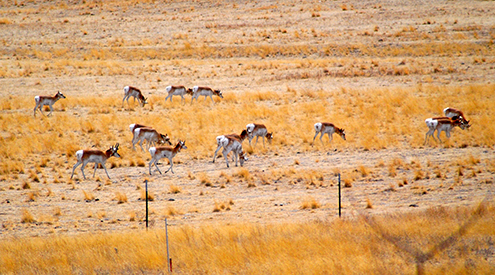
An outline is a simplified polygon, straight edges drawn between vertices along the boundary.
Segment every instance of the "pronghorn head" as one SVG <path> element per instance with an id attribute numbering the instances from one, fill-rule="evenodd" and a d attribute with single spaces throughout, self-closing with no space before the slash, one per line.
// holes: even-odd
<path id="1" fill-rule="evenodd" d="M 185 145 L 185 141 L 178 140 L 178 142 L 176 146 L 176 149 L 177 147 L 179 151 L 182 149 L 187 149 L 187 146 Z"/>
<path id="2" fill-rule="evenodd" d="M 191 88 L 189 88 L 186 90 L 186 94 L 193 95 L 193 89 Z"/>
<path id="3" fill-rule="evenodd" d="M 221 91 L 220 90 L 216 90 L 213 92 L 221 98 L 223 98 L 223 95 Z"/>
<path id="4" fill-rule="evenodd" d="M 56 97 L 61 98 L 66 98 L 66 96 L 64 96 L 59 90 L 56 95 Z"/>
<path id="5" fill-rule="evenodd" d="M 271 141 L 273 138 L 273 131 L 272 133 L 268 133 L 267 132 L 266 137 L 269 143 L 271 143 Z"/>
<path id="6" fill-rule="evenodd" d="M 115 146 L 111 146 L 107 151 L 106 153 L 111 157 L 112 156 L 119 158 L 120 158 L 120 156 L 117 151 L 118 151 L 119 146 L 119 142 L 118 144 L 117 142 Z"/>
<path id="7" fill-rule="evenodd" d="M 244 162 L 248 160 L 247 156 L 246 155 L 244 152 L 242 152 L 239 154 L 240 164 L 242 167 L 244 163 Z"/>
<path id="8" fill-rule="evenodd" d="M 146 104 L 148 104 L 147 100 L 148 99 L 143 96 L 140 97 L 141 105 L 144 106 Z"/>
<path id="9" fill-rule="evenodd" d="M 243 129 L 242 133 L 241 131 L 240 137 L 242 140 L 246 138 L 248 135 L 248 133 L 246 129 Z"/>
<path id="10" fill-rule="evenodd" d="M 160 134 L 160 138 L 159 142 L 162 144 L 167 143 L 170 145 L 172 145 L 172 142 L 171 144 L 170 139 L 167 134 L 163 135 L 164 134 Z"/>
<path id="11" fill-rule="evenodd" d="M 336 127 L 335 129 L 336 133 L 340 135 L 344 140 L 346 140 L 345 133 L 345 129 L 341 129 Z"/>

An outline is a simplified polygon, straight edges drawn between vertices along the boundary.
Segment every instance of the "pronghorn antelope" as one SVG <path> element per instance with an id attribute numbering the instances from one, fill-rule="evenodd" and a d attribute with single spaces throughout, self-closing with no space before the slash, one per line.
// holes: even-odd
<path id="1" fill-rule="evenodd" d="M 195 98 L 196 99 L 196 101 L 199 96 L 205 96 L 205 102 L 208 95 L 213 103 L 213 101 L 212 96 L 215 95 L 220 96 L 218 97 L 223 98 L 223 95 L 221 91 L 219 90 L 214 90 L 208 87 L 202 87 L 194 86 L 192 89 L 193 96 L 192 97 L 191 104 Z"/>
<path id="2" fill-rule="evenodd" d="M 147 142 L 147 149 L 148 149 L 156 143 L 159 144 L 164 144 L 166 141 L 169 145 L 173 145 L 170 141 L 170 139 L 167 134 L 163 135 L 164 134 L 158 133 L 155 129 L 148 127 L 141 127 L 143 128 L 138 128 L 134 130 L 134 134 L 132 142 L 133 144 L 133 150 L 135 150 L 135 144 L 139 142 L 140 147 L 141 147 L 144 152 L 144 150 L 142 146 L 143 141 L 146 140 Z"/>
<path id="3" fill-rule="evenodd" d="M 454 108 L 448 107 L 443 110 L 445 116 L 452 118 L 459 117 L 463 123 L 468 128 L 470 127 L 469 122 L 461 110 L 456 109 Z"/>
<path id="4" fill-rule="evenodd" d="M 188 94 L 193 95 L 193 92 L 191 88 L 187 89 L 186 87 L 182 86 L 167 86 L 166 89 L 166 93 L 167 91 L 168 95 L 165 99 L 166 102 L 169 97 L 171 102 L 174 95 L 182 96 L 181 97 L 181 102 L 184 101 L 185 101 L 184 95 Z"/>
<path id="5" fill-rule="evenodd" d="M 78 166 L 82 164 L 81 170 L 83 175 L 84 179 L 86 179 L 84 172 L 84 169 L 87 163 L 91 162 L 95 163 L 94 173 L 93 177 L 95 177 L 96 170 L 99 164 L 101 164 L 105 170 L 106 173 L 109 179 L 110 178 L 106 168 L 105 164 L 108 159 L 113 156 L 119 158 L 120 156 L 117 151 L 119 146 L 118 142 L 116 145 L 111 147 L 107 150 L 103 152 L 99 150 L 80 150 L 76 152 L 77 162 L 73 167 L 71 178 L 72 179 L 75 170 Z"/>
<path id="6" fill-rule="evenodd" d="M 456 119 L 447 118 L 449 117 L 444 118 L 440 117 L 442 118 L 428 118 L 424 121 L 429 129 L 425 136 L 425 140 L 424 144 L 426 144 L 429 139 L 430 135 L 434 140 L 435 138 L 433 135 L 436 130 L 437 132 L 437 137 L 440 142 L 442 142 L 440 138 L 441 131 L 445 131 L 446 133 L 447 138 L 450 138 L 451 134 L 450 135 L 451 130 L 457 126 L 464 130 L 466 127 L 466 125 L 460 117 Z"/>
<path id="7" fill-rule="evenodd" d="M 228 158 L 228 153 L 232 151 L 234 155 L 235 162 L 235 166 L 239 166 L 237 165 L 238 161 L 239 158 L 240 162 L 240 165 L 243 166 L 244 162 L 248 160 L 248 159 L 244 153 L 242 147 L 242 141 L 234 137 L 228 135 L 226 136 L 219 136 L 216 138 L 218 146 L 213 159 L 213 162 L 215 162 L 216 157 L 218 150 L 222 147 L 224 148 L 222 153 L 225 159 L 227 167 L 229 167 Z"/>
<path id="8" fill-rule="evenodd" d="M 261 136 L 263 139 L 263 145 L 265 148 L 265 136 L 270 144 L 273 137 L 273 131 L 272 133 L 268 133 L 266 126 L 262 124 L 258 124 L 252 123 L 247 125 L 246 124 L 246 128 L 248 136 L 250 146 L 251 146 L 251 142 L 254 137 L 256 136 L 256 140 L 255 145 L 256 146 L 259 137 Z"/>
<path id="9" fill-rule="evenodd" d="M 145 98 L 140 90 L 134 87 L 130 86 L 125 86 L 124 88 L 124 92 L 125 94 L 123 100 L 122 106 L 124 106 L 124 101 L 127 100 L 127 104 L 129 105 L 129 103 L 128 101 L 130 97 L 134 97 L 134 102 L 135 102 L 137 98 L 140 103 L 142 107 L 143 106 L 146 104 L 147 104 L 147 98 Z"/>
<path id="10" fill-rule="evenodd" d="M 320 123 L 315 123 L 314 126 L 315 131 L 315 135 L 313 139 L 313 145 L 315 140 L 319 133 L 321 133 L 320 138 L 320 140 L 323 144 L 322 138 L 326 133 L 329 137 L 329 141 L 330 143 L 333 139 L 333 134 L 336 133 L 341 136 L 344 140 L 346 140 L 345 135 L 345 130 L 337 127 L 333 124 L 331 123 L 324 122 Z"/>
<path id="11" fill-rule="evenodd" d="M 244 129 L 241 133 L 240 135 L 233 133 L 233 134 L 217 136 L 217 148 L 214 155 L 213 162 L 215 162 L 216 157 L 219 150 L 223 147 L 223 143 L 219 142 L 220 139 L 225 137 L 226 138 L 230 139 L 230 138 L 239 140 L 241 144 L 245 140 L 248 135 L 246 130 Z"/>
<path id="12" fill-rule="evenodd" d="M 185 141 L 180 141 L 180 139 L 175 147 L 166 146 L 158 147 L 150 147 L 149 151 L 151 155 L 151 160 L 149 163 L 149 173 L 151 176 L 151 166 L 154 164 L 158 171 L 159 171 L 161 175 L 162 173 L 159 168 L 158 169 L 157 162 L 162 158 L 168 158 L 168 159 L 170 163 L 170 168 L 166 171 L 165 172 L 166 174 L 169 170 L 173 173 L 174 173 L 172 167 L 173 167 L 173 163 L 172 158 L 182 149 L 187 149 L 186 144 L 185 146 Z"/>
<path id="13" fill-rule="evenodd" d="M 39 111 L 44 115 L 42 111 L 42 107 L 46 105 L 48 105 L 50 109 L 50 113 L 47 116 L 51 115 L 53 111 L 53 104 L 62 98 L 66 98 L 62 93 L 58 91 L 56 95 L 52 97 L 50 96 L 35 96 L 35 101 L 36 105 L 34 109 L 34 116 L 36 116 L 36 109 L 39 108 Z"/>

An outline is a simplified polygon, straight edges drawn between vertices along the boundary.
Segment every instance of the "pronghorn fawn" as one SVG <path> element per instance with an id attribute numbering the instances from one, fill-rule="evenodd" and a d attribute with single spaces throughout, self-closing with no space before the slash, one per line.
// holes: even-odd
<path id="1" fill-rule="evenodd" d="M 128 101 L 130 97 L 134 97 L 134 102 L 135 102 L 137 98 L 143 108 L 143 106 L 149 102 L 147 102 L 147 98 L 144 97 L 141 91 L 137 88 L 130 86 L 125 86 L 124 89 L 124 95 L 125 93 L 122 103 L 122 108 L 124 105 L 124 101 L 127 100 L 127 103 L 129 107 L 129 103 Z"/>
<path id="2" fill-rule="evenodd" d="M 117 151 L 119 146 L 118 142 L 116 145 L 111 147 L 103 153 L 101 150 L 93 150 L 95 149 L 87 150 L 80 150 L 76 152 L 77 162 L 73 167 L 72 176 L 71 174 L 71 179 L 73 178 L 74 172 L 77 167 L 82 164 L 81 170 L 83 175 L 84 179 L 86 179 L 84 172 L 84 169 L 87 163 L 91 162 L 95 163 L 94 173 L 93 177 L 95 177 L 96 169 L 100 163 L 103 167 L 109 179 L 111 179 L 107 171 L 105 164 L 108 159 L 113 156 L 119 158 L 120 156 Z"/>
<path id="3" fill-rule="evenodd" d="M 172 99 L 174 95 L 181 96 L 181 102 L 185 101 L 184 95 L 188 94 L 193 95 L 193 92 L 191 88 L 187 89 L 186 87 L 182 86 L 168 86 L 166 87 L 166 91 L 168 94 L 166 98 L 165 99 L 165 103 L 170 97 L 170 102 L 172 102 Z"/>
<path id="4" fill-rule="evenodd" d="M 213 159 L 213 163 L 215 160 L 218 150 L 222 147 L 224 148 L 222 153 L 225 159 L 227 167 L 229 167 L 228 158 L 228 153 L 233 152 L 235 161 L 235 166 L 238 166 L 238 158 L 240 161 L 240 165 L 243 166 L 244 162 L 248 160 L 248 159 L 243 151 L 242 146 L 242 142 L 241 140 L 229 135 L 225 136 L 221 135 L 216 138 L 218 146 Z"/>
<path id="5" fill-rule="evenodd" d="M 270 144 L 273 137 L 273 131 L 272 133 L 268 133 L 266 126 L 262 124 L 251 123 L 251 124 L 246 125 L 246 128 L 248 136 L 250 147 L 252 139 L 256 136 L 255 147 L 256 145 L 259 137 L 261 136 L 263 139 L 263 145 L 265 148 L 265 136 L 267 140 Z"/>
<path id="6" fill-rule="evenodd" d="M 464 125 L 468 128 L 470 127 L 469 122 L 471 121 L 467 120 L 467 119 L 461 110 L 456 109 L 454 108 L 448 107 L 443 110 L 445 116 L 455 119 L 457 117 L 459 117 Z"/>
<path id="7" fill-rule="evenodd" d="M 39 111 L 44 115 L 42 111 L 42 107 L 48 105 L 50 109 L 50 113 L 47 116 L 51 115 L 53 111 L 53 104 L 59 100 L 59 99 L 66 98 L 59 90 L 55 96 L 35 96 L 35 102 L 36 104 L 34 108 L 34 116 L 36 116 L 36 111 L 39 107 Z"/>
<path id="8" fill-rule="evenodd" d="M 247 130 L 244 129 L 241 133 L 240 135 L 233 133 L 233 134 L 217 136 L 216 141 L 217 139 L 217 148 L 214 155 L 213 162 L 214 163 L 217 156 L 217 154 L 220 149 L 220 148 L 224 147 L 224 144 L 221 142 L 219 141 L 223 139 L 223 138 L 232 139 L 237 139 L 242 144 L 243 141 L 248 137 Z"/>
<path id="9" fill-rule="evenodd" d="M 159 171 L 161 175 L 162 173 L 159 168 L 158 169 L 157 162 L 162 158 L 168 158 L 170 165 L 169 169 L 164 173 L 166 173 L 170 170 L 173 174 L 173 162 L 172 160 L 175 155 L 182 149 L 187 149 L 186 144 L 185 146 L 185 141 L 181 141 L 179 140 L 175 147 L 166 146 L 156 147 L 151 147 L 149 150 L 151 157 L 151 159 L 149 163 L 149 173 L 151 176 L 151 166 L 154 164 L 158 171 Z"/>
<path id="10" fill-rule="evenodd" d="M 223 95 L 221 91 L 219 90 L 214 90 L 209 87 L 204 87 L 194 86 L 192 89 L 193 96 L 192 97 L 191 104 L 195 98 L 196 99 L 196 101 L 199 96 L 205 96 L 205 102 L 208 96 L 209 96 L 212 102 L 213 102 L 213 100 L 212 96 L 215 95 L 220 96 L 218 97 L 223 98 Z"/>
<path id="11" fill-rule="evenodd" d="M 154 129 L 149 127 L 140 127 L 142 128 L 137 128 L 134 130 L 134 134 L 132 142 L 133 146 L 133 150 L 135 150 L 135 144 L 139 142 L 140 147 L 144 152 L 144 148 L 142 146 L 144 140 L 148 141 L 147 142 L 147 149 L 149 150 L 150 147 L 156 144 L 163 144 L 167 143 L 172 146 L 170 139 L 167 134 L 162 134 L 158 132 Z"/>
<path id="12" fill-rule="evenodd" d="M 345 134 L 345 130 L 337 127 L 332 123 L 323 122 L 319 123 L 314 123 L 315 135 L 313 139 L 313 145 L 317 136 L 321 133 L 320 138 L 320 140 L 323 145 L 322 137 L 326 134 L 327 134 L 329 138 L 330 143 L 333 139 L 333 134 L 336 133 L 341 136 L 343 140 L 346 140 Z"/>
<path id="13" fill-rule="evenodd" d="M 438 118 L 428 118 L 424 121 L 429 129 L 425 136 L 425 140 L 424 145 L 428 142 L 430 135 L 435 140 L 434 133 L 437 130 L 437 138 L 441 143 L 440 135 L 442 131 L 445 131 L 447 138 L 450 138 L 451 134 L 451 130 L 457 126 L 464 130 L 464 129 L 468 128 L 467 127 L 464 121 L 459 117 L 453 119 L 448 117 L 442 117 Z"/>

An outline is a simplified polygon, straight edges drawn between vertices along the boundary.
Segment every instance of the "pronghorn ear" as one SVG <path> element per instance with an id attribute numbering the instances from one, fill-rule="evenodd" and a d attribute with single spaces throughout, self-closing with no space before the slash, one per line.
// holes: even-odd
<path id="1" fill-rule="evenodd" d="M 120 148 L 119 147 L 119 143 L 116 143 L 115 148 L 116 149 Z"/>

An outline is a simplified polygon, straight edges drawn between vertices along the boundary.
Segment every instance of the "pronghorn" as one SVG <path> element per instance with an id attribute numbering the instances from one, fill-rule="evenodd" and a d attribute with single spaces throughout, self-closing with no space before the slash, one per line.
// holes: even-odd
<path id="1" fill-rule="evenodd" d="M 454 108 L 448 107 L 443 110 L 445 116 L 452 118 L 459 117 L 465 126 L 468 128 L 470 127 L 469 122 L 461 110 L 456 109 Z"/>
<path id="2" fill-rule="evenodd" d="M 220 96 L 218 97 L 223 98 L 223 95 L 221 91 L 219 90 L 214 90 L 208 87 L 202 87 L 194 86 L 192 89 L 193 96 L 192 97 L 191 104 L 195 98 L 197 99 L 200 95 L 203 96 L 205 96 L 205 102 L 208 95 L 213 103 L 213 101 L 212 96 L 215 95 Z"/>
<path id="3" fill-rule="evenodd" d="M 123 100 L 122 106 L 124 106 L 124 102 L 127 98 L 127 102 L 129 106 L 129 102 L 128 101 L 130 97 L 134 97 L 134 102 L 135 102 L 137 98 L 140 103 L 142 107 L 143 106 L 146 104 L 147 104 L 147 98 L 145 98 L 140 90 L 134 87 L 130 86 L 125 86 L 124 88 L 124 92 L 125 94 Z"/>
<path id="4" fill-rule="evenodd" d="M 39 111 L 44 115 L 42 111 L 42 107 L 46 105 L 48 105 L 50 109 L 50 113 L 47 116 L 51 115 L 53 111 L 53 104 L 62 98 L 66 98 L 62 93 L 58 91 L 56 95 L 52 97 L 50 96 L 35 96 L 35 101 L 36 105 L 34 109 L 34 116 L 36 116 L 36 109 L 39 108 Z"/>
<path id="5" fill-rule="evenodd" d="M 133 146 L 133 150 L 135 150 L 135 144 L 139 142 L 139 144 L 143 151 L 145 150 L 142 146 L 143 141 L 146 140 L 147 142 L 147 149 L 148 149 L 156 143 L 159 144 L 164 144 L 166 141 L 169 145 L 173 145 L 170 141 L 170 139 L 167 134 L 163 135 L 164 134 L 159 133 L 154 129 L 150 127 L 144 127 L 140 128 L 136 128 L 134 131 L 133 141 L 132 142 Z"/>
<path id="6" fill-rule="evenodd" d="M 315 123 L 314 126 L 315 131 L 315 135 L 313 139 L 313 145 L 316 137 L 317 137 L 319 133 L 321 133 L 320 138 L 320 140 L 323 144 L 322 138 L 326 133 L 329 137 L 329 141 L 330 143 L 333 139 L 333 134 L 336 133 L 341 136 L 345 141 L 346 139 L 345 134 L 345 130 L 337 127 L 333 124 L 331 123 L 324 122 L 320 123 Z"/>
<path id="7" fill-rule="evenodd" d="M 272 133 L 268 133 L 266 126 L 262 124 L 258 124 L 252 123 L 245 126 L 248 134 L 249 142 L 250 146 L 251 146 L 251 142 L 254 137 L 256 136 L 256 140 L 255 145 L 256 146 L 259 137 L 261 136 L 263 139 L 263 145 L 265 148 L 265 136 L 270 144 L 273 137 L 273 131 Z"/>
<path id="8" fill-rule="evenodd" d="M 239 166 L 237 165 L 238 161 L 239 158 L 240 162 L 240 165 L 243 166 L 244 162 L 248 160 L 248 159 L 244 153 L 242 147 L 242 141 L 232 136 L 226 135 L 228 136 L 219 136 L 216 138 L 218 146 L 214 156 L 213 161 L 214 163 L 219 148 L 223 147 L 224 148 L 222 153 L 225 159 L 227 167 L 229 167 L 228 158 L 227 156 L 229 152 L 233 151 L 235 162 L 235 166 Z"/>
<path id="9" fill-rule="evenodd" d="M 151 155 L 151 159 L 149 163 L 149 173 L 151 176 L 151 167 L 153 163 L 161 175 L 162 173 L 159 168 L 158 169 L 157 163 L 160 159 L 165 157 L 169 159 L 170 164 L 170 168 L 166 171 L 165 172 L 166 174 L 169 170 L 173 173 L 174 173 L 172 167 L 173 167 L 173 163 L 172 158 L 182 149 L 187 149 L 186 144 L 185 146 L 185 141 L 180 141 L 180 139 L 175 147 L 166 146 L 158 147 L 150 147 L 149 151 Z"/>
<path id="10" fill-rule="evenodd" d="M 424 121 L 429 129 L 425 136 L 425 140 L 424 144 L 426 144 L 430 136 L 434 139 L 436 138 L 433 135 L 436 130 L 437 132 L 437 136 L 439 141 L 441 142 L 440 135 L 442 131 L 445 131 L 448 139 L 451 135 L 450 133 L 453 128 L 457 126 L 464 130 L 467 126 L 460 117 L 453 119 L 446 117 L 445 118 L 441 117 L 442 118 L 428 118 Z"/>
<path id="11" fill-rule="evenodd" d="M 245 140 L 248 135 L 246 130 L 244 129 L 241 133 L 240 135 L 233 133 L 233 134 L 217 136 L 217 148 L 214 155 L 213 162 L 215 162 L 216 157 L 219 150 L 223 147 L 223 143 L 219 142 L 220 139 L 224 137 L 229 138 L 233 138 L 239 140 L 241 144 Z"/>
<path id="12" fill-rule="evenodd" d="M 137 128 L 142 128 L 146 127 L 150 128 L 151 127 L 141 124 L 130 124 L 129 126 L 130 130 L 133 134 L 134 136 L 134 130 L 139 129 Z"/>
<path id="13" fill-rule="evenodd" d="M 174 95 L 175 95 L 181 96 L 181 102 L 184 101 L 185 101 L 184 95 L 187 94 L 193 95 L 192 89 L 187 89 L 186 87 L 182 86 L 167 86 L 166 89 L 166 93 L 167 91 L 168 95 L 165 99 L 166 102 L 169 97 L 171 102 Z"/>
<path id="14" fill-rule="evenodd" d="M 109 179 L 110 179 L 109 175 L 105 166 L 105 162 L 111 157 L 114 156 L 118 158 L 120 156 L 117 151 L 119 146 L 118 142 L 116 145 L 111 147 L 105 152 L 98 150 L 90 149 L 92 150 L 80 150 L 76 152 L 77 162 L 73 167 L 71 178 L 72 179 L 75 170 L 78 166 L 82 164 L 81 170 L 83 175 L 84 179 L 86 179 L 84 172 L 84 168 L 87 164 L 87 163 L 91 162 L 95 163 L 94 173 L 93 177 L 95 177 L 96 169 L 100 163 L 103 167 Z"/>

